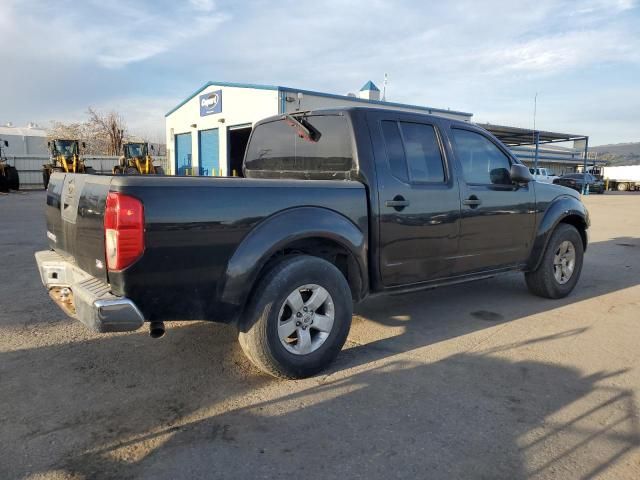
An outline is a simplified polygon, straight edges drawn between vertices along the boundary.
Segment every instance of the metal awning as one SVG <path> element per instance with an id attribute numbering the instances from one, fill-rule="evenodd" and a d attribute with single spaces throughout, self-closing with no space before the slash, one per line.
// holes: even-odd
<path id="1" fill-rule="evenodd" d="M 532 145 L 536 145 L 536 134 L 538 137 L 538 144 L 542 144 L 577 141 L 584 140 L 589 137 L 582 135 L 543 131 L 516 127 L 488 124 L 477 124 L 481 127 L 487 130 L 505 144 L 509 146 Z"/>
<path id="2" fill-rule="evenodd" d="M 582 160 L 584 171 L 587 172 L 588 150 L 588 136 L 565 133 L 550 132 L 533 129 L 487 124 L 477 124 L 491 133 L 506 145 L 510 147 L 529 145 L 535 145 L 534 158 L 534 168 L 538 168 L 539 156 L 539 145 L 544 144 L 567 142 L 574 141 L 574 147 L 576 147 L 576 141 L 581 141 L 580 150 L 583 150 L 582 156 Z M 583 190 L 583 194 L 587 193 L 586 188 L 587 183 L 584 181 Z"/>

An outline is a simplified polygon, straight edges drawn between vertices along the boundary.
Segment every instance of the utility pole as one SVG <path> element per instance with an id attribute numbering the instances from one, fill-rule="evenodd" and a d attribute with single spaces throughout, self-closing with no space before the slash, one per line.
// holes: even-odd
<path id="1" fill-rule="evenodd" d="M 537 102 L 538 93 L 536 91 L 534 98 L 534 102 L 533 125 L 533 134 L 534 138 L 533 138 L 535 145 L 534 170 L 534 175 L 537 175 L 538 171 L 539 147 L 539 133 L 536 129 Z"/>
<path id="2" fill-rule="evenodd" d="M 382 100 L 382 101 L 386 101 L 386 89 L 388 81 L 388 75 L 386 72 L 384 75 L 383 87 Z"/>

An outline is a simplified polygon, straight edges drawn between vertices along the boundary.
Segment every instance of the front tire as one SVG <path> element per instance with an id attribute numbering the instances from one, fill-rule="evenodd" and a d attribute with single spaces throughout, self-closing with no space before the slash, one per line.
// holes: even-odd
<path id="1" fill-rule="evenodd" d="M 255 289 L 245 315 L 239 327 L 239 342 L 245 354 L 259 369 L 273 376 L 283 378 L 304 378 L 315 374 L 327 367 L 335 359 L 345 342 L 350 329 L 353 306 L 349 286 L 343 274 L 332 264 L 320 258 L 301 255 L 284 259 L 264 275 Z"/>
<path id="2" fill-rule="evenodd" d="M 556 299 L 566 297 L 574 288 L 579 278 L 582 269 L 584 249 L 581 236 L 577 229 L 571 225 L 562 223 L 557 226 L 550 239 L 540 264 L 535 271 L 525 273 L 525 279 L 530 292 L 541 297 Z"/>

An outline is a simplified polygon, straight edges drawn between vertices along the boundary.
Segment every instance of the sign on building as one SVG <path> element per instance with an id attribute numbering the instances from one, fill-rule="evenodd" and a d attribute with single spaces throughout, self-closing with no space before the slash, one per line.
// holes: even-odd
<path id="1" fill-rule="evenodd" d="M 205 116 L 222 112 L 222 90 L 219 90 L 211 92 L 199 96 L 200 108 L 200 116 Z"/>

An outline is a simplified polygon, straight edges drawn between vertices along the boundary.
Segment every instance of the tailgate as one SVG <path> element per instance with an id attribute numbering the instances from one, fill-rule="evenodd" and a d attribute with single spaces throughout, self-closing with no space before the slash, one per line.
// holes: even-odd
<path id="1" fill-rule="evenodd" d="M 47 192 L 46 209 L 47 235 L 50 247 L 62 255 L 71 258 L 79 268 L 106 282 L 107 278 L 105 259 L 103 219 L 107 194 L 112 177 L 95 175 L 54 173 L 51 177 Z"/>

